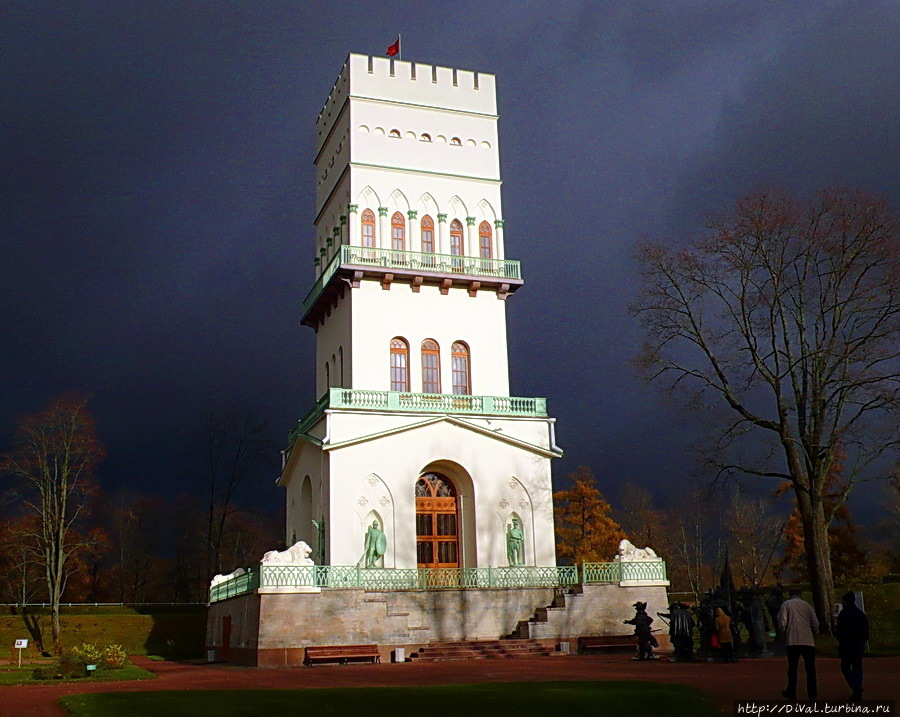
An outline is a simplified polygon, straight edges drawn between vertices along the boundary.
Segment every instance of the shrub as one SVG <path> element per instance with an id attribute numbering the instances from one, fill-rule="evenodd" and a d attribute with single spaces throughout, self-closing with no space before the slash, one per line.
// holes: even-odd
<path id="1" fill-rule="evenodd" d="M 102 652 L 95 646 L 84 642 L 81 646 L 73 648 L 71 653 L 73 657 L 81 662 L 83 666 L 90 664 L 100 665 L 102 657 Z"/>
<path id="2" fill-rule="evenodd" d="M 107 668 L 117 669 L 123 667 L 127 660 L 125 650 L 119 644 L 110 644 L 102 651 L 101 664 Z"/>
<path id="3" fill-rule="evenodd" d="M 86 673 L 85 665 L 88 664 L 83 661 L 80 655 L 76 654 L 75 650 L 70 651 L 66 651 L 60 656 L 58 664 L 55 670 L 55 676 L 59 678 L 77 678 L 84 677 Z"/>

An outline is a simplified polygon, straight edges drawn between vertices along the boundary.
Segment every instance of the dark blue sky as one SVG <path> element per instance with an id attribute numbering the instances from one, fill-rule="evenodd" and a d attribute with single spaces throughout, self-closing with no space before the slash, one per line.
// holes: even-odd
<path id="1" fill-rule="evenodd" d="M 431 3 L 129 1 L 62 3 L 5 0 L 0 7 L 0 215 L 2 310 L 0 314 L 0 446 L 10 445 L 15 416 L 40 410 L 51 397 L 73 389 L 89 392 L 109 456 L 101 472 L 106 485 L 162 492 L 186 485 L 185 467 L 200 420 L 210 410 L 255 408 L 269 419 L 277 442 L 313 402 L 313 331 L 298 326 L 300 303 L 313 278 L 313 123 L 348 52 L 379 54 L 402 32 L 403 59 L 494 73 L 498 81 L 507 256 L 522 260 L 526 285 L 507 303 L 512 393 L 547 397 L 567 457 L 557 463 L 556 481 L 580 464 L 592 466 L 610 498 L 624 480 L 640 483 L 660 495 L 694 469 L 687 445 L 696 435 L 654 389 L 641 385 L 629 363 L 642 338 L 625 308 L 635 291 L 634 246 L 646 237 L 683 239 L 700 232 L 707 214 L 724 212 L 744 193 L 764 185 L 804 193 L 835 185 L 856 185 L 882 194 L 900 208 L 900 6 L 894 0 L 835 2 L 473 2 Z M 275 478 L 277 453 L 266 473 Z"/>

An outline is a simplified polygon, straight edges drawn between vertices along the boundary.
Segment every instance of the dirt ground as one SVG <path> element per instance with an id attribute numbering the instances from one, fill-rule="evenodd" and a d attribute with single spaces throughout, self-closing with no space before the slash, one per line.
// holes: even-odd
<path id="1" fill-rule="evenodd" d="M 82 682 L 65 684 L 0 687 L 0 716 L 63 717 L 67 713 L 55 702 L 63 695 L 90 692 L 128 692 L 157 690 L 258 689 L 387 686 L 489 682 L 576 680 L 645 680 L 696 686 L 709 693 L 725 714 L 732 714 L 734 699 L 778 699 L 785 683 L 786 661 L 782 658 L 750 659 L 731 664 L 695 663 L 673 663 L 662 659 L 652 662 L 636 662 L 623 655 L 578 656 L 367 665 L 321 665 L 308 668 L 261 669 L 221 665 L 202 665 L 179 662 L 156 662 L 140 657 L 133 658 L 134 662 L 158 675 L 158 679 L 132 682 Z M 865 668 L 865 699 L 897 700 L 900 695 L 900 657 L 866 659 Z M 849 691 L 840 673 L 838 660 L 820 657 L 817 661 L 820 699 L 845 700 Z M 800 683 L 801 696 L 805 682 L 801 666 Z"/>

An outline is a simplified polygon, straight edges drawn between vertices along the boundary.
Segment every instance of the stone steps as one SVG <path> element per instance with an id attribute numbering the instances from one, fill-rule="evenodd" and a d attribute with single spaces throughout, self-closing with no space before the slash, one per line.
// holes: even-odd
<path id="1" fill-rule="evenodd" d="M 559 653 L 536 640 L 510 639 L 506 640 L 480 641 L 464 641 L 432 643 L 409 655 L 408 661 L 423 662 L 430 662 L 471 659 L 501 659 L 521 657 L 551 656 Z"/>

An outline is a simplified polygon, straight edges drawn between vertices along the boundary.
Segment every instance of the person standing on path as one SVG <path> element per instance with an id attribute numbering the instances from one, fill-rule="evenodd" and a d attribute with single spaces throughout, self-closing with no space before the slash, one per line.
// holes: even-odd
<path id="1" fill-rule="evenodd" d="M 817 688 L 815 658 L 815 641 L 814 636 L 820 626 L 813 607 L 800 598 L 801 590 L 792 589 L 788 600 L 783 603 L 778 613 L 777 620 L 778 627 L 784 636 L 788 665 L 788 679 L 787 688 L 781 692 L 785 699 L 796 701 L 797 675 L 800 657 L 803 656 L 807 685 L 807 699 L 814 702 L 817 698 Z"/>
<path id="2" fill-rule="evenodd" d="M 858 702 L 862 700 L 863 684 L 863 673 L 862 660 L 866 643 L 869 637 L 869 624 L 868 619 L 864 612 L 855 605 L 856 594 L 851 591 L 842 596 L 842 608 L 836 619 L 835 630 L 835 636 L 838 642 L 838 654 L 840 658 L 841 671 L 852 691 L 850 702 Z"/>
<path id="3" fill-rule="evenodd" d="M 715 609 L 715 617 L 714 621 L 716 633 L 720 644 L 720 648 L 723 661 L 727 663 L 734 662 L 734 653 L 733 636 L 731 628 L 731 619 L 720 606 Z"/>

